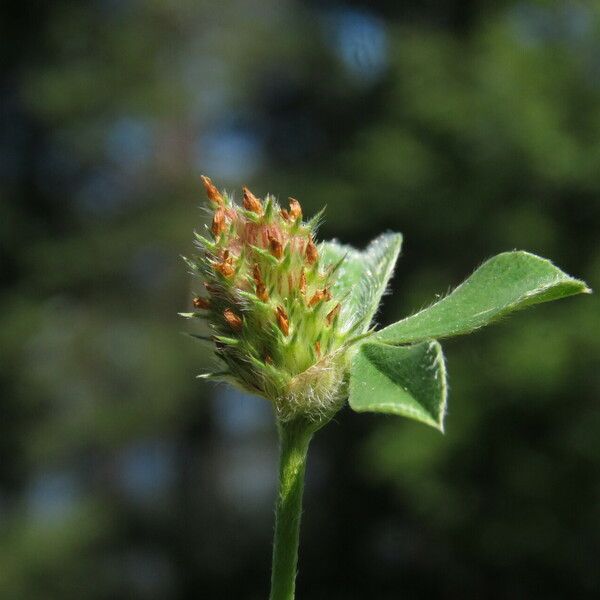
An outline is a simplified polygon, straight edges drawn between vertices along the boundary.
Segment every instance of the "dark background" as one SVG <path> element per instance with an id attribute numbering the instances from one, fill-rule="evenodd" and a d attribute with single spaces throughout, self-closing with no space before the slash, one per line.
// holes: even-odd
<path id="1" fill-rule="evenodd" d="M 473 1 L 377 2 L 136 0 L 26 2 L 4 1 L 0 23 L 2 73 L 0 83 L 0 597 L 9 600 L 267 598 L 276 462 L 275 429 L 267 403 L 194 379 L 211 361 L 202 345 L 180 334 L 190 326 L 175 314 L 190 307 L 191 282 L 178 255 L 191 252 L 191 229 L 202 225 L 200 173 L 210 174 L 219 186 L 300 198 L 307 215 L 327 203 L 327 220 L 319 234 L 361 246 L 384 229 L 404 232 L 405 248 L 379 321 L 386 324 L 434 300 L 494 253 L 519 247 L 545 256 L 600 289 L 600 6 L 597 2 Z M 298 597 L 310 600 L 424 598 L 591 598 L 600 595 L 600 364 L 600 307 L 596 295 L 544 305 L 470 337 L 445 342 L 451 387 L 446 436 L 402 419 L 343 413 L 317 437 L 311 452 L 305 502 Z"/>

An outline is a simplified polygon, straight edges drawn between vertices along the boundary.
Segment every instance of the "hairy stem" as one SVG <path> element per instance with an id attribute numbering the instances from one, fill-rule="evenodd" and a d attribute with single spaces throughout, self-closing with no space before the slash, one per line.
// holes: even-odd
<path id="1" fill-rule="evenodd" d="M 308 447 L 314 431 L 304 420 L 299 419 L 291 422 L 279 424 L 280 453 L 279 486 L 276 507 L 275 528 L 273 550 L 270 600 L 293 600 L 295 595 L 295 582 L 297 569 L 299 534 L 302 506 L 302 498 Z"/>

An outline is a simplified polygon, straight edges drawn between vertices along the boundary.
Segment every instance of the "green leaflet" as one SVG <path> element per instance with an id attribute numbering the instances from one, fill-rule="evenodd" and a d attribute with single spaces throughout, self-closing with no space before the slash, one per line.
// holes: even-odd
<path id="1" fill-rule="evenodd" d="M 341 245 L 336 242 L 326 242 L 321 245 L 321 254 L 324 264 L 332 266 L 345 257 L 337 272 L 334 287 L 335 295 L 344 295 L 345 299 L 342 305 L 342 320 L 351 323 L 347 330 L 360 334 L 367 330 L 378 308 L 381 298 L 385 291 L 401 249 L 402 238 L 401 234 L 383 234 L 372 241 L 363 252 L 346 245 Z"/>
<path id="2" fill-rule="evenodd" d="M 547 260 L 523 251 L 501 253 L 487 261 L 449 295 L 431 306 L 376 333 L 373 338 L 391 344 L 401 344 L 468 333 L 494 321 L 511 312 L 532 305 L 590 291 L 585 282 L 570 277 Z"/>
<path id="3" fill-rule="evenodd" d="M 445 410 L 447 393 L 445 364 L 441 347 L 437 341 L 429 341 L 411 346 L 391 346 L 386 344 L 366 342 L 362 345 L 353 360 L 350 379 L 349 403 L 352 409 L 358 412 L 373 412 L 400 415 L 422 422 L 443 431 L 443 421 Z"/>

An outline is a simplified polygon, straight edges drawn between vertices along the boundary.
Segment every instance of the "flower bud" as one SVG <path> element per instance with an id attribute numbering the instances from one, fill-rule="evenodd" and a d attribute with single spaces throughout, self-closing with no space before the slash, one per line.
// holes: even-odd
<path id="1" fill-rule="evenodd" d="M 193 303 L 195 308 L 205 310 L 209 325 L 214 335 L 216 356 L 223 362 L 227 378 L 250 392 L 263 396 L 272 402 L 279 420 L 289 420 L 301 415 L 313 420 L 329 417 L 338 409 L 343 398 L 347 356 L 347 328 L 341 321 L 343 298 L 337 295 L 334 268 L 320 260 L 314 237 L 313 222 L 303 222 L 300 202 L 290 197 L 289 210 L 281 208 L 273 197 L 267 197 L 263 202 L 244 187 L 241 208 L 226 194 L 220 194 L 209 178 L 202 178 L 214 211 L 208 237 L 196 236 L 199 253 L 191 262 L 194 272 L 203 278 L 208 297 L 195 297 Z"/>
<path id="2" fill-rule="evenodd" d="M 327 325 L 330 326 L 334 320 L 339 314 L 341 309 L 341 304 L 337 303 L 331 311 L 327 314 L 326 319 Z"/>
<path id="3" fill-rule="evenodd" d="M 289 203 L 290 207 L 289 214 L 291 219 L 293 220 L 302 219 L 302 210 L 299 201 L 293 198 L 289 198 Z"/>
<path id="4" fill-rule="evenodd" d="M 271 235 L 269 235 L 269 240 L 270 248 L 272 255 L 276 257 L 277 259 L 281 259 L 283 255 L 283 248 L 281 243 L 278 239 Z"/>
<path id="5" fill-rule="evenodd" d="M 243 322 L 241 318 L 237 315 L 230 309 L 225 309 L 223 313 L 225 320 L 230 327 L 235 330 L 239 330 L 242 328 Z"/>
<path id="6" fill-rule="evenodd" d="M 308 302 L 308 307 L 312 307 L 321 302 L 326 301 L 331 299 L 331 294 L 327 289 L 323 289 L 315 292 L 315 293 Z"/>
<path id="7" fill-rule="evenodd" d="M 219 191 L 214 185 L 209 177 L 202 175 L 201 179 L 205 187 L 206 192 L 207 196 L 212 203 L 218 206 L 223 206 L 223 199 Z"/>
<path id="8" fill-rule="evenodd" d="M 263 213 L 263 208 L 261 203 L 252 193 L 248 188 L 244 187 L 243 190 L 243 204 L 244 208 L 252 212 L 259 214 Z"/>
<path id="9" fill-rule="evenodd" d="M 208 299 L 200 297 L 194 297 L 193 301 L 192 302 L 194 307 L 198 309 L 201 309 L 206 310 L 210 308 L 210 302 Z"/>
<path id="10" fill-rule="evenodd" d="M 276 309 L 277 322 L 280 329 L 285 336 L 289 335 L 289 319 L 286 313 L 284 308 L 279 305 Z"/>
<path id="11" fill-rule="evenodd" d="M 318 252 L 315 244 L 311 238 L 308 243 L 306 249 L 306 259 L 309 265 L 313 264 L 317 261 L 318 257 Z"/>
<path id="12" fill-rule="evenodd" d="M 218 238 L 225 229 L 225 212 L 223 208 L 219 207 L 215 212 L 213 218 L 211 230 L 214 236 Z"/>
<path id="13" fill-rule="evenodd" d="M 220 273 L 223 277 L 228 278 L 232 277 L 235 273 L 235 269 L 232 263 L 232 259 L 228 259 L 221 262 L 214 263 L 214 268 L 216 272 Z"/>
<path id="14" fill-rule="evenodd" d="M 262 279 L 259 266 L 256 263 L 253 268 L 253 276 L 255 284 L 256 290 L 256 294 L 259 299 L 264 302 L 268 302 L 268 293 L 265 285 Z"/>

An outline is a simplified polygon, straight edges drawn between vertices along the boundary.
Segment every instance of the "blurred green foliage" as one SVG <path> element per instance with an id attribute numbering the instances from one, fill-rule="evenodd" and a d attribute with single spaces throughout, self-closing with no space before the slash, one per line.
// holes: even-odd
<path id="1" fill-rule="evenodd" d="M 177 255 L 190 251 L 191 229 L 202 223 L 200 173 L 206 172 L 222 185 L 300 198 L 308 215 L 326 202 L 328 219 L 320 234 L 360 246 L 384 229 L 404 232 L 406 247 L 380 321 L 385 324 L 429 303 L 494 253 L 520 247 L 550 258 L 567 271 L 600 289 L 600 8 L 592 2 L 312 2 L 270 0 L 210 2 L 60 1 L 33 6 L 8 0 L 0 20 L 3 57 L 0 182 L 0 597 L 21 600 L 87 598 L 264 598 L 267 589 L 276 443 L 268 410 L 260 403 L 193 379 L 212 360 L 201 346 L 178 334 L 186 327 L 174 314 L 190 305 L 189 279 Z M 446 343 L 451 389 L 446 436 L 397 419 L 344 413 L 318 437 L 309 468 L 299 598 L 593 598 L 600 592 L 597 560 L 600 543 L 600 368 L 600 308 L 594 296 L 543 306 L 469 338 Z"/>

